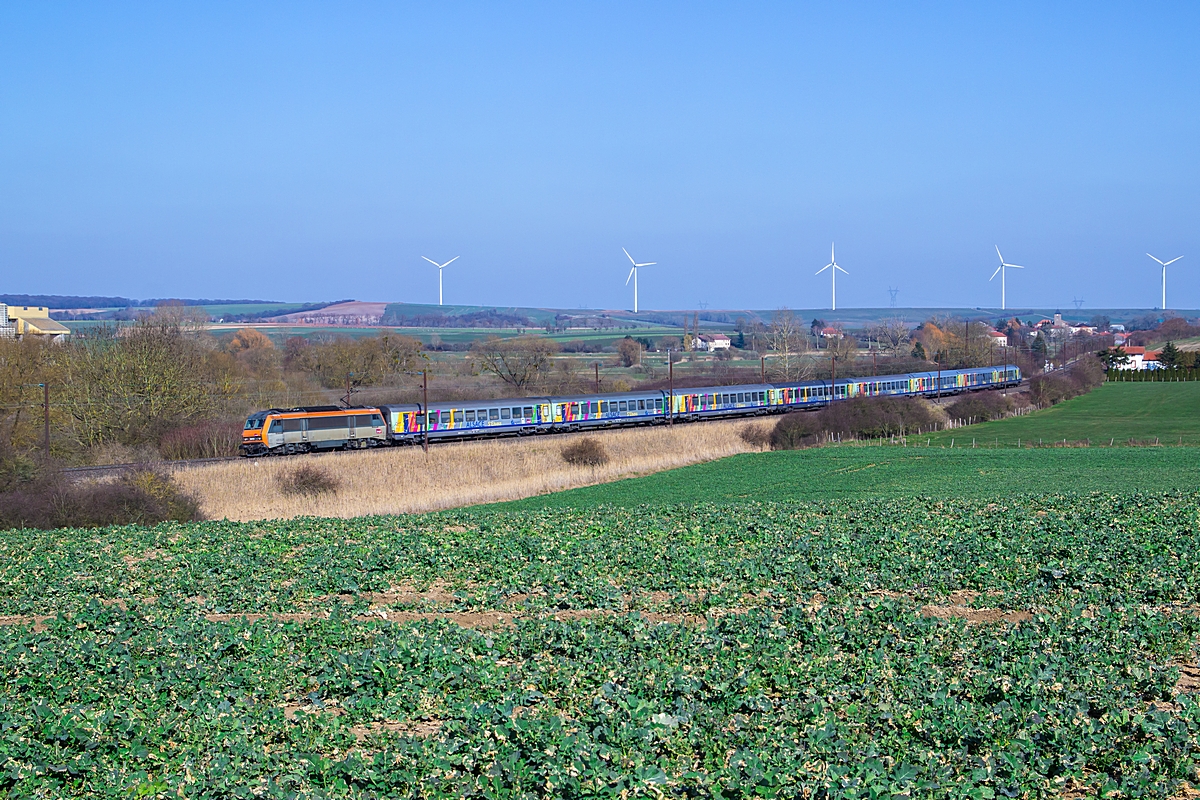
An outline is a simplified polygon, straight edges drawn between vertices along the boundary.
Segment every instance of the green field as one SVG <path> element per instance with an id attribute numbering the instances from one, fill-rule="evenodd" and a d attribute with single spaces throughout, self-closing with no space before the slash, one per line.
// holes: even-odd
<path id="1" fill-rule="evenodd" d="M 940 433 L 931 437 L 933 445 L 948 446 L 953 437 L 958 448 L 974 439 L 978 445 L 1009 447 L 1033 442 L 1048 443 L 1065 439 L 1071 442 L 1089 442 L 1093 445 L 1125 444 L 1131 440 L 1144 443 L 1200 445 L 1200 382 L 1177 382 L 1173 383 L 1106 383 L 1087 394 L 1026 416 L 1010 418 Z"/>
<path id="2" fill-rule="evenodd" d="M 905 499 L 565 510 L 471 510 L 416 517 L 253 524 L 208 523 L 84 532 L 7 532 L 0 539 L 0 655 L 0 758 L 6 797 L 368 798 L 723 796 L 971 798 L 1056 796 L 1077 785 L 1106 797 L 1166 797 L 1196 770 L 1200 744 L 1200 707 L 1183 670 L 1200 638 L 1200 618 L 1185 610 L 1200 604 L 1200 494 L 1099 494 L 988 500 Z"/>
<path id="3" fill-rule="evenodd" d="M 213 318 L 219 318 L 226 315 L 255 314 L 267 313 L 284 314 L 305 307 L 300 303 L 263 303 L 259 304 L 231 304 L 207 305 L 201 307 Z"/>
<path id="4" fill-rule="evenodd" d="M 1200 456 L 1189 448 L 1075 448 L 1006 450 L 964 449 L 847 445 L 742 455 L 642 477 L 530 498 L 501 505 L 513 509 L 560 508 L 586 508 L 601 504 L 625 506 L 707 502 L 783 501 L 889 497 L 979 498 L 1062 491 L 1157 491 L 1200 487 Z"/>

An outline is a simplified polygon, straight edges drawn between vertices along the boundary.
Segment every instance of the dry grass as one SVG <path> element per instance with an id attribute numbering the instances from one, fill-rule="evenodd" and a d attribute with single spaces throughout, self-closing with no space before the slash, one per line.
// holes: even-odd
<path id="1" fill-rule="evenodd" d="M 391 448 L 374 451 L 246 460 L 183 468 L 176 472 L 177 483 L 200 499 L 202 512 L 210 519 L 248 520 L 289 518 L 299 516 L 350 517 L 372 514 L 415 513 L 489 502 L 511 500 L 661 471 L 757 449 L 739 437 L 745 421 L 725 421 L 588 433 L 601 440 L 610 460 L 598 467 L 566 465 L 561 455 L 563 446 L 582 434 L 552 435 L 432 446 L 427 459 L 420 448 Z M 280 478 L 301 463 L 316 461 L 340 482 L 337 495 L 287 496 L 280 489 Z"/>

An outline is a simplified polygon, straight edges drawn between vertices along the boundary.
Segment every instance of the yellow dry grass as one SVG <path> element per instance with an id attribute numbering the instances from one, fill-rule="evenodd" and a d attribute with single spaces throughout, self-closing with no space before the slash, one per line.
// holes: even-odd
<path id="1" fill-rule="evenodd" d="M 199 498 L 206 517 L 239 521 L 292 518 L 298 516 L 349 517 L 377 514 L 416 513 L 490 502 L 511 500 L 661 471 L 754 450 L 738 436 L 747 421 L 717 422 L 435 445 L 426 456 L 419 447 L 391 448 L 370 451 L 244 460 L 183 468 L 175 473 L 180 484 Z M 324 467 L 341 482 L 337 492 L 314 497 L 288 496 L 280 491 L 281 477 L 302 463 Z M 562 460 L 561 449 L 582 435 L 599 437 L 611 460 L 597 468 L 573 466 Z"/>

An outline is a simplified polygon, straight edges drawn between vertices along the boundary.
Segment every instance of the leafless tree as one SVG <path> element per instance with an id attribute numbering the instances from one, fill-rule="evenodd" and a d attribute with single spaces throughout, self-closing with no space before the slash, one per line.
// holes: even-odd
<path id="1" fill-rule="evenodd" d="M 805 377 L 812 371 L 811 359 L 807 358 L 808 342 L 803 329 L 803 325 L 788 308 L 780 308 L 774 314 L 765 335 L 766 342 L 773 354 L 769 362 L 770 368 L 773 375 L 784 380 L 792 380 Z"/>
<path id="2" fill-rule="evenodd" d="M 540 376 L 552 363 L 552 356 L 559 350 L 559 345 L 553 340 L 533 334 L 506 338 L 491 336 L 473 345 L 472 350 L 479 360 L 482 371 L 493 374 L 521 391 L 536 382 Z"/>
<path id="3" fill-rule="evenodd" d="M 909 325 L 900 318 L 882 319 L 870 332 L 882 351 L 894 357 L 900 355 L 902 351 L 906 350 L 909 340 Z"/>

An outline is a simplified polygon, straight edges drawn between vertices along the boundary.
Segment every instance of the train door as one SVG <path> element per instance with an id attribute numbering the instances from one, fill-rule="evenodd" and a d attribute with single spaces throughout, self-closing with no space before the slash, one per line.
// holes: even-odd
<path id="1" fill-rule="evenodd" d="M 267 443 L 269 448 L 275 448 L 284 445 L 284 434 L 283 436 L 284 424 L 282 419 L 275 419 L 270 422 L 267 434 Z"/>

